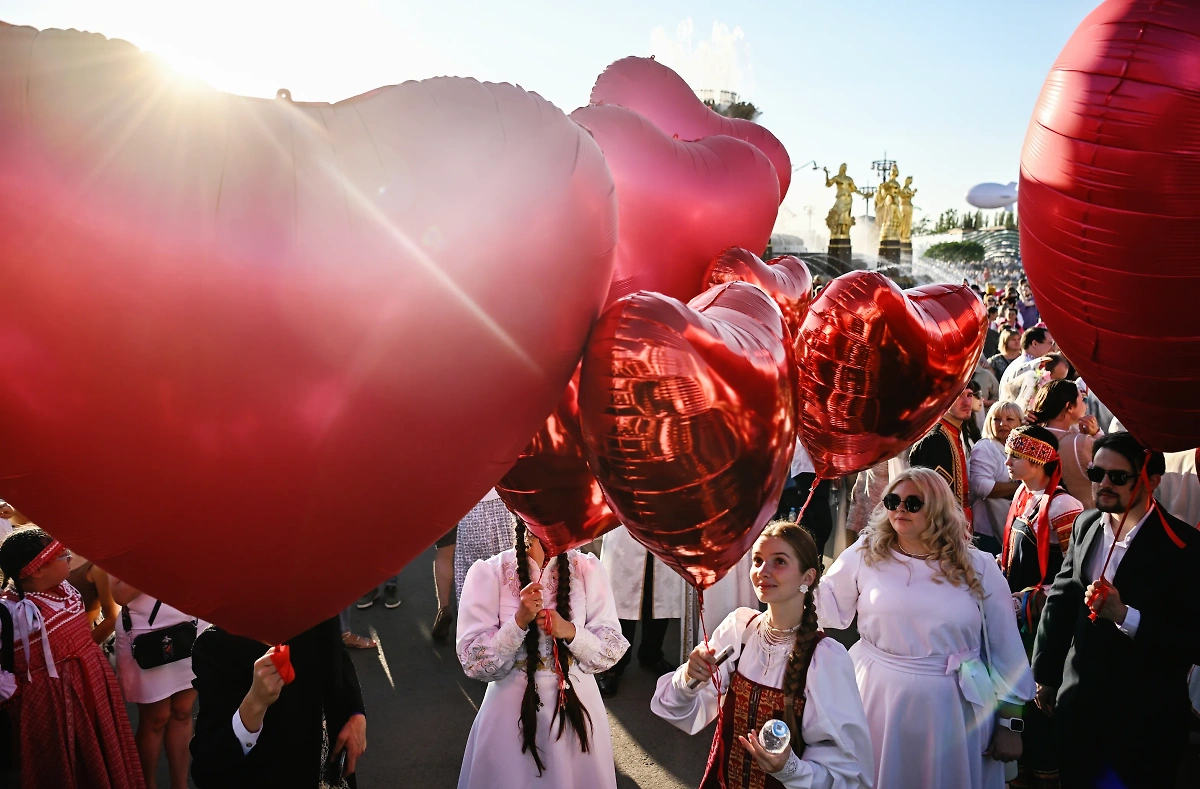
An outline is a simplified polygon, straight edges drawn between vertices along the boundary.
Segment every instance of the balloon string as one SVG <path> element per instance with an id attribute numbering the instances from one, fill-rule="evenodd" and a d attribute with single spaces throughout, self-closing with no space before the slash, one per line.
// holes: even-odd
<path id="1" fill-rule="evenodd" d="M 554 672 L 557 676 L 559 694 L 557 711 L 565 710 L 567 704 L 566 689 L 566 678 L 561 666 L 558 639 L 554 637 L 549 626 L 550 620 L 548 611 L 544 609 L 543 613 L 545 617 L 545 630 L 551 638 L 552 660 Z M 539 584 L 552 557 L 546 552 L 539 572 L 538 581 Z"/>
<path id="2" fill-rule="evenodd" d="M 718 782 L 721 789 L 726 789 L 726 785 L 723 767 L 720 763 L 720 749 L 722 741 L 722 734 L 725 723 L 722 699 L 723 690 L 720 678 L 720 671 L 719 666 L 710 678 L 717 693 L 717 726 L 710 754 L 710 759 L 717 771 Z M 703 589 L 697 589 L 699 619 L 702 627 L 705 648 L 711 651 L 710 641 L 704 616 Z M 731 748 L 733 743 L 731 738 Z"/>
<path id="3" fill-rule="evenodd" d="M 1096 583 L 1097 593 L 1095 600 L 1096 606 L 1089 612 L 1089 619 L 1094 622 L 1098 619 L 1098 612 L 1103 606 L 1108 597 L 1112 587 L 1105 578 L 1106 573 L 1122 533 L 1128 515 L 1138 494 L 1139 488 L 1145 483 L 1148 488 L 1148 479 L 1146 475 L 1146 467 L 1151 453 L 1147 449 L 1142 468 L 1131 491 L 1129 502 L 1122 513 L 1114 538 L 1107 555 Z M 1151 501 L 1151 510 L 1155 502 Z M 1104 528 L 1102 523 L 1100 529 Z"/>
<path id="4" fill-rule="evenodd" d="M 816 475 L 811 485 L 807 497 L 796 518 L 797 525 L 801 522 L 806 511 L 813 498 L 816 489 L 823 480 L 824 479 Z"/>

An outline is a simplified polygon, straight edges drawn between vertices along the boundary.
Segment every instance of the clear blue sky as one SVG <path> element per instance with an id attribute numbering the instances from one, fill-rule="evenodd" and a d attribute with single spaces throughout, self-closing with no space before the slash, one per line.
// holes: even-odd
<path id="1" fill-rule="evenodd" d="M 586 102 L 594 79 L 607 64 L 623 56 L 655 54 L 699 88 L 734 88 L 765 111 L 760 121 L 784 141 L 795 164 L 814 159 L 832 169 L 844 160 L 859 183 L 875 183 L 868 165 L 886 152 L 915 183 L 919 215 L 966 207 L 962 196 L 975 182 L 1016 180 L 1023 136 L 1044 77 L 1064 43 L 1097 0 L 909 0 L 796 0 L 750 3 L 649 0 L 598 3 L 359 0 L 320 2 L 261 0 L 0 0 L 0 20 L 39 27 L 75 27 L 126 39 L 227 90 L 271 97 L 278 87 L 289 87 L 297 99 L 335 101 L 384 84 L 445 74 L 513 82 L 541 94 L 568 112 Z M 797 171 L 787 204 L 800 218 L 796 227 L 807 228 L 806 204 L 814 206 L 813 226 L 820 227 L 833 197 L 820 172 Z M 680 34 L 690 19 L 690 41 Z"/>

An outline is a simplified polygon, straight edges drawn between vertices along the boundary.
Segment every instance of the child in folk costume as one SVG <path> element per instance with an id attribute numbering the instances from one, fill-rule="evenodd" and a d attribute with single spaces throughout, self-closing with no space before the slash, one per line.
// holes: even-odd
<path id="1" fill-rule="evenodd" d="M 1006 442 L 1007 464 L 1014 479 L 1022 481 L 1009 511 L 1005 528 L 1002 568 L 1014 597 L 1018 623 L 1027 651 L 1031 655 L 1040 617 L 1049 591 L 1062 565 L 1076 518 L 1083 512 L 1083 504 L 1067 493 L 1061 482 L 1061 465 L 1056 437 L 1044 427 L 1028 426 L 1012 430 Z M 1059 773 L 1053 722 L 1033 705 L 1027 705 L 1024 714 L 1023 752 L 1019 761 L 1020 785 L 1038 789 L 1058 789 Z"/>
<path id="2" fill-rule="evenodd" d="M 871 740 L 851 661 L 845 647 L 818 631 L 814 596 L 820 564 L 814 540 L 804 528 L 787 521 L 775 521 L 765 529 L 753 547 L 751 576 L 758 598 L 767 604 L 766 614 L 744 607 L 730 613 L 705 644 L 697 646 L 684 666 L 660 678 L 651 706 L 654 713 L 692 735 L 720 717 L 701 789 L 828 787 L 832 789 L 869 788 L 874 770 Z M 778 755 L 767 752 L 756 732 L 771 718 L 784 721 L 791 731 L 791 747 Z M 717 668 L 715 656 L 729 645 L 734 655 Z M 711 679 L 717 673 L 724 699 L 720 699 Z M 687 687 L 690 680 L 702 680 L 696 689 Z"/>
<path id="3" fill-rule="evenodd" d="M 13 630 L 2 635 L 14 645 L 15 684 L 11 676 L 0 678 L 0 695 L 10 694 L 9 707 L 20 765 L 21 785 L 24 789 L 123 789 L 144 787 L 142 771 L 124 704 L 114 672 L 93 638 L 80 594 L 67 582 L 71 553 L 38 527 L 15 530 L 0 543 L 0 568 L 10 585 L 0 599 L 11 615 Z"/>
<path id="4" fill-rule="evenodd" d="M 518 518 L 515 548 L 474 564 L 468 573 L 461 594 L 457 632 L 457 654 L 467 676 L 490 683 L 470 733 L 458 783 L 460 789 L 517 789 L 542 786 L 558 789 L 615 789 L 616 783 L 610 728 L 594 675 L 613 666 L 629 646 L 621 631 L 608 578 L 595 557 L 570 550 L 548 563 L 540 543 Z"/>

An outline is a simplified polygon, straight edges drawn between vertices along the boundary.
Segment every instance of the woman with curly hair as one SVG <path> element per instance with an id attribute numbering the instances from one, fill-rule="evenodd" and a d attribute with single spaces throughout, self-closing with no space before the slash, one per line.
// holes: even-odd
<path id="1" fill-rule="evenodd" d="M 814 597 L 821 565 L 815 542 L 805 528 L 789 521 L 776 521 L 768 525 L 753 546 L 750 576 L 757 596 L 767 607 L 765 614 L 751 608 L 738 608 L 727 616 L 706 645 L 698 644 L 683 667 L 660 678 L 651 711 L 689 734 L 697 734 L 721 714 L 701 789 L 749 787 L 856 789 L 870 786 L 872 755 L 867 723 L 854 677 L 854 666 L 844 647 L 818 630 Z M 756 732 L 770 719 L 782 720 L 791 731 L 790 747 L 776 755 L 765 749 Z M 715 656 L 730 646 L 735 652 L 718 667 Z M 723 701 L 711 679 L 717 673 Z"/>
<path id="2" fill-rule="evenodd" d="M 549 561 L 540 542 L 518 517 L 514 548 L 475 563 L 467 573 L 461 596 L 457 629 L 457 654 L 467 676 L 490 683 L 468 739 L 458 783 L 459 789 L 522 789 L 529 787 L 572 787 L 576 789 L 616 789 L 616 776 L 608 719 L 594 675 L 615 665 L 629 645 L 622 633 L 608 579 L 596 557 L 571 550 Z"/>
<path id="3" fill-rule="evenodd" d="M 993 557 L 972 547 L 965 518 L 945 479 L 930 469 L 912 468 L 894 477 L 860 539 L 838 557 L 820 586 L 817 598 L 818 619 L 826 627 L 847 628 L 857 614 L 860 640 L 850 649 L 873 743 L 876 771 L 875 789 L 909 789 L 913 787 L 954 787 L 958 789 L 1004 789 L 1006 761 L 1016 760 L 1021 754 L 1022 705 L 1035 693 L 1030 668 L 1016 625 L 1009 588 Z"/>

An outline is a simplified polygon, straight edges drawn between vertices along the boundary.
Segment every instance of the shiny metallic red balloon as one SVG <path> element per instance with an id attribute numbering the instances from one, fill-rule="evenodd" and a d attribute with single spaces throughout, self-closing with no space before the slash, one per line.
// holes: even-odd
<path id="1" fill-rule="evenodd" d="M 749 282 L 761 288 L 774 298 L 782 312 L 791 337 L 796 337 L 812 300 L 813 280 L 807 265 L 797 257 L 789 255 L 778 256 L 767 262 L 762 261 L 756 254 L 743 248 L 731 247 L 718 255 L 710 264 L 704 275 L 705 288 L 728 282 L 735 281 Z"/>
<path id="2" fill-rule="evenodd" d="M 592 541 L 620 524 L 605 500 L 600 486 L 587 464 L 580 423 L 578 396 L 579 392 L 579 375 L 577 371 L 552 414 L 521 454 L 513 467 L 496 486 L 497 493 L 510 509 L 522 518 L 550 555 L 554 556 Z"/>
<path id="3" fill-rule="evenodd" d="M 276 644 L 339 611 L 364 590 L 396 572 L 457 522 L 506 471 L 554 406 L 571 377 L 610 283 L 617 227 L 613 185 L 601 152 L 587 133 L 542 98 L 517 88 L 462 79 L 435 79 L 388 87 L 336 104 L 243 98 L 179 80 L 127 43 L 89 34 L 0 25 L 0 324 L 0 353 L 7 371 L 0 392 L 0 494 L 72 548 L 146 592 L 235 632 Z"/>
<path id="4" fill-rule="evenodd" d="M 749 144 L 723 135 L 690 142 L 672 138 L 636 112 L 613 105 L 580 107 L 570 117 L 588 130 L 601 147 L 615 184 L 619 207 L 620 235 L 608 302 L 642 290 L 653 291 L 686 301 L 702 292 L 704 270 L 715 255 L 730 246 L 765 249 L 778 212 L 778 183 L 771 163 L 760 150 Z"/>
<path id="5" fill-rule="evenodd" d="M 1200 325 L 1195 317 L 1200 286 L 1200 37 L 1200 3 L 1109 0 L 1094 10 L 1072 35 L 1047 78 L 1030 123 L 1021 159 L 1020 223 L 1022 259 L 1040 311 L 1052 335 L 1101 401 L 1144 443 L 1163 451 L 1184 450 L 1200 444 Z"/>
<path id="6" fill-rule="evenodd" d="M 820 478 L 839 478 L 900 454 L 932 427 L 961 392 L 973 374 L 986 338 L 986 313 L 979 298 L 965 286 L 933 285 L 902 291 L 890 280 L 876 272 L 854 271 L 833 280 L 812 303 L 795 344 L 802 412 L 799 434 Z"/>
<path id="7" fill-rule="evenodd" d="M 609 104 L 627 108 L 649 119 L 669 136 L 690 142 L 718 135 L 730 136 L 753 145 L 766 155 L 775 169 L 779 187 L 779 203 L 787 195 L 793 167 L 784 145 L 766 128 L 750 120 L 724 117 L 706 106 L 683 78 L 666 65 L 651 58 L 627 57 L 613 63 L 598 77 L 589 99 L 592 105 Z"/>
<path id="8" fill-rule="evenodd" d="M 699 590 L 712 585 L 742 558 L 775 510 L 789 470 L 795 434 L 791 351 L 779 307 L 760 289 L 744 282 L 733 282 L 707 290 L 687 305 L 656 293 L 638 293 L 610 306 L 593 329 L 583 361 L 580 400 L 581 420 L 590 463 L 614 512 L 634 537 Z"/>

